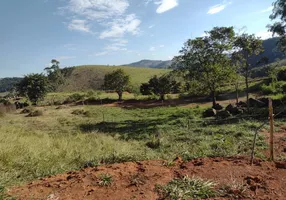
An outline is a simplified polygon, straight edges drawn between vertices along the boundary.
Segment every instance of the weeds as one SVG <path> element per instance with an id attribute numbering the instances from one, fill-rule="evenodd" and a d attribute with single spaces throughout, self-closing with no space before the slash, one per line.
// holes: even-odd
<path id="1" fill-rule="evenodd" d="M 220 189 L 221 196 L 226 197 L 233 199 L 241 199 L 245 198 L 245 192 L 247 188 L 246 187 L 243 182 L 241 183 L 235 182 L 237 181 L 232 180 L 232 183 L 224 186 Z"/>
<path id="2" fill-rule="evenodd" d="M 209 181 L 205 181 L 201 179 L 197 178 L 190 178 L 186 176 L 180 179 L 174 179 L 166 185 L 165 186 L 157 185 L 155 189 L 158 193 L 160 197 L 160 200 L 179 200 L 198 199 L 214 197 L 216 193 L 214 189 L 213 188 L 215 184 L 213 182 Z"/>
<path id="3" fill-rule="evenodd" d="M 140 185 L 144 185 L 146 182 L 146 177 L 138 173 L 133 175 L 132 175 L 129 180 L 130 180 L 130 185 L 133 186 L 139 187 Z"/>
<path id="4" fill-rule="evenodd" d="M 163 166 L 168 167 L 172 167 L 176 165 L 176 162 L 172 161 L 164 161 Z"/>
<path id="5" fill-rule="evenodd" d="M 112 176 L 109 174 L 100 174 L 99 176 L 99 180 L 98 185 L 101 186 L 109 186 L 111 185 L 113 180 L 112 181 Z"/>

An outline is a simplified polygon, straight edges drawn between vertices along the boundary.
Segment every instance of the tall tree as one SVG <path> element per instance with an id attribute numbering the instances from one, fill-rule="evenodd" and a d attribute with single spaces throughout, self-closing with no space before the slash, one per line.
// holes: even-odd
<path id="1" fill-rule="evenodd" d="M 249 63 L 250 61 L 250 57 L 254 55 L 258 55 L 264 51 L 261 39 L 253 34 L 254 35 L 245 34 L 244 32 L 244 34 L 237 36 L 234 43 L 234 51 L 232 56 L 237 62 L 240 67 L 241 72 L 245 79 L 245 83 L 246 87 L 245 91 L 246 93 L 246 97 L 248 108 L 249 111 L 249 86 L 250 68 L 251 64 Z"/>
<path id="2" fill-rule="evenodd" d="M 49 86 L 51 91 L 56 91 L 60 85 L 64 83 L 64 77 L 59 66 L 60 62 L 55 59 L 52 59 L 51 62 L 51 66 L 44 69 L 47 73 L 48 80 L 49 82 Z"/>
<path id="3" fill-rule="evenodd" d="M 121 101 L 122 99 L 123 92 L 129 89 L 130 83 L 130 76 L 123 71 L 122 69 L 119 69 L 105 75 L 104 80 L 103 88 L 106 90 L 113 90 L 117 93 L 119 97 L 118 100 Z"/>
<path id="4" fill-rule="evenodd" d="M 44 98 L 48 91 L 48 82 L 46 76 L 45 76 L 42 74 L 29 74 L 24 77 L 22 81 L 18 84 L 17 89 L 18 93 L 21 95 L 26 96 L 35 106 L 38 102 L 38 101 L 43 99 Z"/>
<path id="5" fill-rule="evenodd" d="M 235 73 L 231 65 L 231 60 L 228 55 L 228 53 L 232 48 L 233 43 L 235 34 L 233 27 L 216 27 L 209 31 L 205 32 L 205 35 L 206 36 L 188 40 L 180 52 L 181 55 L 174 59 L 174 66 L 175 70 L 184 71 L 185 78 L 199 82 L 204 85 L 207 91 L 210 92 L 212 98 L 213 106 L 217 105 L 216 104 L 216 97 L 218 88 L 225 84 L 229 80 L 230 74 Z"/>
<path id="6" fill-rule="evenodd" d="M 282 52 L 286 53 L 286 0 L 278 0 L 273 3 L 273 11 L 270 17 L 271 20 L 275 20 L 274 24 L 270 25 L 268 25 L 269 29 L 272 33 L 277 35 L 280 36 L 280 39 L 278 43 L 278 46 Z"/>

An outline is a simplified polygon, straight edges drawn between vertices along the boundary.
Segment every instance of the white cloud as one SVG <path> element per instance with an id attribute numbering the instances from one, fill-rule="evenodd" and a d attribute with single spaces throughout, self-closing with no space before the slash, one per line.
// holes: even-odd
<path id="1" fill-rule="evenodd" d="M 266 31 L 260 31 L 255 34 L 258 38 L 259 37 L 264 40 L 267 39 L 274 37 L 272 36 L 272 32 Z"/>
<path id="2" fill-rule="evenodd" d="M 156 50 L 157 49 L 153 46 L 149 48 L 149 51 L 153 51 L 152 52 Z"/>
<path id="3" fill-rule="evenodd" d="M 158 47 L 162 48 L 166 46 L 165 45 L 161 45 Z"/>
<path id="4" fill-rule="evenodd" d="M 127 11 L 129 4 L 128 0 L 67 0 L 68 2 L 67 6 L 59 8 L 59 11 L 64 14 L 68 15 L 67 17 L 73 19 L 68 26 L 69 30 L 74 30 L 92 33 L 91 26 L 95 24 L 106 28 L 100 34 L 100 39 L 122 37 L 127 33 L 135 35 L 139 32 L 139 27 L 141 22 L 135 14 L 128 14 Z M 77 20 L 81 18 L 83 20 Z"/>
<path id="5" fill-rule="evenodd" d="M 70 11 L 68 12 L 70 12 L 76 15 L 83 16 L 84 16 L 89 19 L 94 20 L 94 19 L 99 20 L 105 19 L 124 14 L 127 9 L 129 6 L 128 0 L 69 0 L 69 2 L 67 6 L 59 9 Z"/>
<path id="6" fill-rule="evenodd" d="M 150 29 L 154 27 L 156 25 L 150 25 L 148 28 Z"/>
<path id="7" fill-rule="evenodd" d="M 206 13 L 209 14 L 214 14 L 218 13 L 222 11 L 230 4 L 231 4 L 231 2 L 225 1 L 223 3 L 215 5 L 209 8 L 208 12 Z"/>
<path id="8" fill-rule="evenodd" d="M 61 61 L 67 60 L 75 58 L 75 56 L 60 56 L 56 58 L 56 60 Z"/>
<path id="9" fill-rule="evenodd" d="M 156 11 L 156 12 L 160 14 L 170 10 L 174 8 L 179 5 L 178 0 L 161 0 L 154 3 L 158 5 L 159 5 L 159 6 Z"/>
<path id="10" fill-rule="evenodd" d="M 131 33 L 129 34 L 135 35 L 139 33 L 139 26 L 141 23 L 142 22 L 138 19 L 137 18 L 135 14 L 129 14 L 131 15 L 127 15 L 124 19 L 116 19 L 108 24 L 109 28 L 101 33 L 100 36 L 101 39 L 108 38 L 115 38 L 124 36 L 127 33 Z"/>
<path id="11" fill-rule="evenodd" d="M 264 13 L 272 11 L 274 7 L 272 6 L 271 6 L 266 9 L 260 11 L 260 13 Z"/>
<path id="12" fill-rule="evenodd" d="M 127 50 L 126 46 L 128 42 L 127 40 L 119 39 L 114 39 L 110 41 L 112 42 L 112 43 L 105 46 L 104 49 L 109 52 L 112 51 L 125 51 Z"/>
<path id="13" fill-rule="evenodd" d="M 103 56 L 108 54 L 110 52 L 104 51 L 103 52 L 99 52 L 92 55 L 89 56 Z"/>
<path id="14" fill-rule="evenodd" d="M 89 23 L 88 25 L 86 20 L 81 20 L 75 19 L 71 21 L 68 25 L 68 29 L 71 30 L 81 31 L 84 32 L 91 33 L 90 27 Z"/>

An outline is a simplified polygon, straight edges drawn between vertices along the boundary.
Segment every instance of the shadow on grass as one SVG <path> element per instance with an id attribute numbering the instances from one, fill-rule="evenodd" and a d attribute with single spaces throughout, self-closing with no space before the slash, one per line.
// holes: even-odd
<path id="1" fill-rule="evenodd" d="M 106 122 L 94 123 L 96 124 L 90 123 L 80 124 L 79 127 L 81 131 L 86 133 L 99 132 L 106 133 L 111 135 L 118 134 L 120 135 L 120 139 L 128 140 L 132 139 L 137 140 L 142 140 L 150 138 L 151 135 L 158 134 L 158 126 L 172 125 L 177 126 L 180 124 L 179 121 L 188 117 L 186 113 L 181 112 L 181 113 L 172 114 L 164 118 L 151 119 L 133 120 L 127 120 L 119 122 Z"/>

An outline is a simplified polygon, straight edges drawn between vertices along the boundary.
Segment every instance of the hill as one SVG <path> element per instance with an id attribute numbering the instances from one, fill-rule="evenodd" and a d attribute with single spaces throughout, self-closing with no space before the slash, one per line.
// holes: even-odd
<path id="1" fill-rule="evenodd" d="M 90 65 L 88 66 L 81 66 L 63 69 L 63 73 L 65 74 L 66 82 L 64 85 L 59 88 L 59 91 L 65 92 L 82 91 L 90 89 L 94 89 L 96 90 L 100 89 L 103 83 L 105 74 L 106 74 L 118 69 L 124 69 L 125 72 L 131 76 L 131 82 L 132 86 L 137 87 L 142 83 L 148 81 L 152 76 L 156 75 L 160 75 L 168 72 L 170 70 L 162 69 L 138 68 L 134 67 L 124 66 L 104 66 Z"/>
<path id="2" fill-rule="evenodd" d="M 252 56 L 249 61 L 253 67 L 258 66 L 263 66 L 261 65 L 257 65 L 257 64 L 261 59 L 263 57 L 267 57 L 269 61 L 268 62 L 269 64 L 281 59 L 285 59 L 286 57 L 282 52 L 277 49 L 277 43 L 279 40 L 279 38 L 275 37 L 277 38 L 271 38 L 263 41 L 264 52 L 261 54 L 257 56 Z"/>
<path id="3" fill-rule="evenodd" d="M 159 60 L 142 60 L 137 62 L 136 62 L 125 65 L 126 66 L 140 67 L 147 68 L 152 68 L 165 69 L 169 69 L 167 68 L 171 65 L 172 61 L 170 60 L 165 61 Z"/>
<path id="4" fill-rule="evenodd" d="M 22 80 L 22 78 L 14 77 L 12 78 L 6 78 L 0 79 L 0 91 L 1 93 L 4 92 L 10 91 L 14 86 Z"/>

